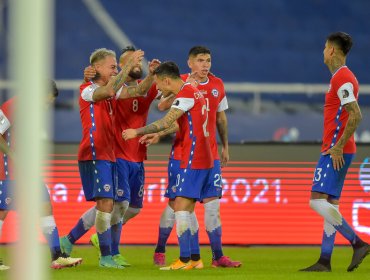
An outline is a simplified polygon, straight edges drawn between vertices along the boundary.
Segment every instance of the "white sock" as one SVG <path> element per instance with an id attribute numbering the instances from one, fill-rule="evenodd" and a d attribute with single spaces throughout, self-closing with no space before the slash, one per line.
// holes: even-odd
<path id="1" fill-rule="evenodd" d="M 206 231 L 211 232 L 215 230 L 217 228 L 221 226 L 220 213 L 220 201 L 221 200 L 217 199 L 206 203 L 204 205 L 205 213 L 204 211 L 205 221 Z"/>
<path id="2" fill-rule="evenodd" d="M 111 225 L 115 225 L 122 221 L 123 219 L 123 217 L 128 208 L 129 204 L 129 202 L 127 201 L 123 201 L 121 202 L 115 202 L 112 213 L 111 221 Z"/>
<path id="3" fill-rule="evenodd" d="M 173 228 L 175 221 L 175 213 L 173 209 L 172 209 L 168 204 L 162 213 L 160 220 L 160 227 L 163 228 Z"/>
<path id="4" fill-rule="evenodd" d="M 126 224 L 129 220 L 133 218 L 139 214 L 141 210 L 141 208 L 135 208 L 129 207 L 125 213 L 123 217 L 123 224 Z"/>
<path id="5" fill-rule="evenodd" d="M 56 227 L 56 225 L 55 220 L 53 215 L 49 215 L 51 216 L 47 216 L 41 217 L 41 228 L 43 233 L 46 234 L 51 235 L 53 231 Z"/>
<path id="6" fill-rule="evenodd" d="M 106 231 L 111 227 L 110 220 L 111 222 L 111 213 L 101 212 L 103 211 L 96 210 L 95 226 L 96 228 L 97 233 L 101 234 Z"/>
<path id="7" fill-rule="evenodd" d="M 190 212 L 188 211 L 179 211 L 175 212 L 176 227 L 176 231 L 179 238 L 185 231 L 186 231 L 190 229 Z"/>
<path id="8" fill-rule="evenodd" d="M 83 224 L 85 230 L 89 230 L 95 224 L 96 210 L 95 206 L 89 209 L 85 212 L 83 214 L 81 217 Z"/>
<path id="9" fill-rule="evenodd" d="M 335 233 L 336 231 L 336 230 L 332 224 L 330 224 L 325 218 L 324 223 L 324 231 L 327 236 L 328 237 L 329 237 Z M 336 205 L 332 204 L 338 211 L 339 213 L 339 205 Z"/>
<path id="10" fill-rule="evenodd" d="M 331 224 L 331 225 L 336 226 L 342 225 L 342 216 L 336 207 L 335 207 L 325 199 L 311 199 L 310 202 L 310 207 L 326 220 L 325 221 Z"/>
<path id="11" fill-rule="evenodd" d="M 191 235 L 194 235 L 199 229 L 199 224 L 194 210 L 191 214 L 190 212 L 190 227 Z"/>

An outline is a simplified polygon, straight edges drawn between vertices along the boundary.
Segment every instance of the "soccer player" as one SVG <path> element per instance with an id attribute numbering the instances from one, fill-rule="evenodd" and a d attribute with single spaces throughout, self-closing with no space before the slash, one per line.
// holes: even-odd
<path id="1" fill-rule="evenodd" d="M 96 202 L 96 207 L 95 226 L 99 240 L 101 258 L 100 256 L 99 266 L 103 267 L 123 269 L 124 267 L 118 264 L 113 260 L 111 250 L 111 219 L 114 214 L 113 209 L 113 203 L 116 192 L 116 168 L 114 150 L 114 117 L 116 104 L 115 100 L 127 94 L 127 92 L 122 87 L 132 67 L 141 61 L 143 56 L 144 52 L 140 50 L 134 52 L 129 59 L 127 63 L 118 74 L 116 56 L 114 51 L 103 48 L 94 51 L 90 57 L 90 64 L 95 68 L 97 75 L 92 81 L 85 83 L 80 86 L 80 114 L 82 125 L 82 138 L 79 148 L 78 157 L 81 180 L 86 200 Z M 121 209 L 120 205 L 115 208 Z"/>
<path id="2" fill-rule="evenodd" d="M 13 120 L 13 108 L 16 98 L 11 98 L 2 105 L 0 112 L 0 152 L 0 220 L 0 234 L 1 234 L 3 223 L 8 213 L 8 211 L 12 209 L 13 201 L 13 190 L 12 159 L 14 158 L 13 151 L 14 142 L 12 134 Z M 62 253 L 60 248 L 58 231 L 53 214 L 49 194 L 45 188 L 43 188 L 43 199 L 45 216 L 42 216 L 40 222 L 42 231 L 48 243 L 50 249 L 52 261 L 50 267 L 54 269 L 58 269 L 80 265 L 82 258 L 71 258 Z M 54 81 L 52 81 L 51 86 L 52 87 L 46 102 L 48 105 L 54 101 L 58 94 L 58 90 Z M 0 270 L 8 269 L 10 267 L 1 264 Z"/>
<path id="3" fill-rule="evenodd" d="M 345 177 L 356 151 L 356 146 L 354 138 L 354 133 L 362 118 L 360 109 L 357 102 L 359 89 L 359 85 L 355 76 L 346 65 L 346 58 L 352 46 L 352 38 L 344 32 L 331 33 L 327 38 L 323 52 L 324 62 L 332 74 L 330 85 L 325 97 L 323 140 L 320 158 L 315 169 L 310 201 L 310 207 L 324 218 L 324 230 L 322 239 L 321 254 L 319 260 L 312 266 L 303 269 L 300 271 L 310 271 L 331 272 L 331 257 L 337 230 L 349 241 L 353 248 L 352 260 L 346 271 L 352 271 L 356 269 L 370 251 L 370 246 L 359 238 L 343 217 L 339 210 L 339 201 Z"/>
<path id="4" fill-rule="evenodd" d="M 209 49 L 203 46 L 195 46 L 190 49 L 188 57 L 188 65 L 192 73 L 181 75 L 181 79 L 191 82 L 203 95 L 207 104 L 208 118 L 207 127 L 212 153 L 214 160 L 214 166 L 208 182 L 207 189 L 201 195 L 201 200 L 204 204 L 205 212 L 205 218 L 206 231 L 210 241 L 212 252 L 212 267 L 241 267 L 241 262 L 231 260 L 229 257 L 223 255 L 221 238 L 222 232 L 220 216 L 220 200 L 222 193 L 222 185 L 221 167 L 226 166 L 229 159 L 227 124 L 227 119 L 225 111 L 228 107 L 228 105 L 222 80 L 210 73 L 211 63 L 211 53 Z M 160 222 L 158 241 L 153 258 L 155 264 L 160 266 L 165 264 L 165 246 L 174 225 L 173 197 L 171 195 L 171 188 L 176 182 L 176 177 L 173 176 L 174 172 L 169 172 L 169 184 L 165 196 L 169 198 L 168 206 L 163 211 Z M 181 146 L 179 141 L 175 140 L 169 163 L 170 169 L 178 166 L 181 158 Z M 198 240 L 198 222 L 194 211 L 190 216 L 195 225 L 196 231 L 192 233 Z M 216 126 L 221 140 L 222 145 L 221 158 L 219 158 L 216 131 Z M 161 108 L 165 109 L 169 103 L 173 102 L 173 98 L 164 102 Z M 194 248 L 195 254 L 199 254 L 199 248 Z M 145 141 L 149 138 L 143 137 L 141 141 Z"/>
<path id="5" fill-rule="evenodd" d="M 121 133 L 124 128 L 128 128 L 130 124 L 139 127 L 145 125 L 150 104 L 156 96 L 157 92 L 155 86 L 151 86 L 153 81 L 152 72 L 159 64 L 159 60 L 155 59 L 150 62 L 149 68 L 150 74 L 145 80 L 139 80 L 142 76 L 142 66 L 141 62 L 134 65 L 131 69 L 126 79 L 120 98 L 117 102 L 115 119 L 113 124 L 115 133 L 114 145 L 118 178 L 118 182 L 111 222 L 111 248 L 113 260 L 118 264 L 122 266 L 130 266 L 119 252 L 119 247 L 122 225 L 137 215 L 142 207 L 144 184 L 144 169 L 143 162 L 146 157 L 146 149 L 145 145 L 140 145 L 138 141 L 134 140 L 127 142 L 122 139 Z M 61 238 L 62 249 L 69 255 L 72 250 L 72 245 L 94 225 L 96 210 L 94 206 L 84 213 L 75 226 L 68 235 Z M 135 47 L 129 46 L 122 50 L 120 58 L 120 67 L 123 68 L 135 51 Z M 85 69 L 85 79 L 96 75 L 95 70 L 90 67 Z M 95 233 L 91 238 L 91 242 L 99 249 L 99 241 L 98 237 Z"/>
<path id="6" fill-rule="evenodd" d="M 179 137 L 182 146 L 180 167 L 177 174 L 177 184 L 173 187 L 175 195 L 174 206 L 177 232 L 180 249 L 180 255 L 179 259 L 167 267 L 160 268 L 166 270 L 191 269 L 195 267 L 199 264 L 199 260 L 191 259 L 191 241 L 190 237 L 191 231 L 195 231 L 194 224 L 190 219 L 190 215 L 194 210 L 195 202 L 200 200 L 202 192 L 210 174 L 211 169 L 213 166 L 213 160 L 209 142 L 209 133 L 206 126 L 208 115 L 206 102 L 202 94 L 195 88 L 190 83 L 186 83 L 181 79 L 178 67 L 174 62 L 164 62 L 154 72 L 154 77 L 157 88 L 166 97 L 172 94 L 176 96 L 176 98 L 168 113 L 163 118 L 144 127 L 133 129 L 127 129 L 122 132 L 122 137 L 127 140 L 143 135 L 158 132 L 167 129 L 171 129 L 177 120 L 179 128 Z"/>

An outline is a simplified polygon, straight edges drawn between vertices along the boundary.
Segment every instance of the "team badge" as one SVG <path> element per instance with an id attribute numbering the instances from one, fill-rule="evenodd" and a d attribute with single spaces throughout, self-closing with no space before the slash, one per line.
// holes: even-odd
<path id="1" fill-rule="evenodd" d="M 212 91 L 211 92 L 214 97 L 218 97 L 219 93 L 217 89 L 212 89 Z"/>
<path id="2" fill-rule="evenodd" d="M 118 189 L 117 192 L 117 196 L 123 196 L 124 192 L 122 189 Z"/>
<path id="3" fill-rule="evenodd" d="M 349 91 L 345 89 L 343 91 L 342 97 L 344 98 L 348 98 L 349 96 Z"/>
<path id="4" fill-rule="evenodd" d="M 109 184 L 105 184 L 104 187 L 103 187 L 106 192 L 110 192 L 109 191 L 111 187 Z"/>

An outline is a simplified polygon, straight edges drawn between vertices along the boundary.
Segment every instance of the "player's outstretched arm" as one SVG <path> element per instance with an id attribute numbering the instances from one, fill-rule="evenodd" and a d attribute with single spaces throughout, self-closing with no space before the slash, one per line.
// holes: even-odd
<path id="1" fill-rule="evenodd" d="M 142 96 L 146 94 L 152 85 L 154 81 L 154 77 L 153 73 L 156 68 L 160 65 L 160 61 L 157 59 L 153 59 L 149 64 L 149 73 L 146 77 L 142 82 L 135 86 L 124 86 L 120 95 L 119 96 L 120 99 L 123 99 L 135 97 Z"/>
<path id="2" fill-rule="evenodd" d="M 348 112 L 349 116 L 347 123 L 345 127 L 342 135 L 336 144 L 330 149 L 323 154 L 329 154 L 332 156 L 333 166 L 335 170 L 339 170 L 343 167 L 344 163 L 343 153 L 343 149 L 345 145 L 353 134 L 355 133 L 356 129 L 361 121 L 362 117 L 361 111 L 356 100 L 345 105 L 344 106 L 345 110 Z"/>
<path id="3" fill-rule="evenodd" d="M 222 112 L 217 112 L 216 117 L 216 123 L 219 136 L 222 144 L 221 159 L 221 167 L 226 167 L 229 160 L 229 155 L 228 134 L 228 126 L 227 117 L 225 111 L 220 111 Z"/>
<path id="4" fill-rule="evenodd" d="M 173 123 L 185 113 L 181 110 L 176 108 L 171 108 L 171 109 L 163 118 L 152 123 L 144 127 L 139 128 L 135 129 L 129 129 L 125 130 L 122 132 L 122 136 L 124 140 L 128 140 L 134 138 L 138 136 L 154 133 L 170 128 Z"/>
<path id="5" fill-rule="evenodd" d="M 147 134 L 143 136 L 139 139 L 139 141 L 141 144 L 145 144 L 147 146 L 158 143 L 159 142 L 161 137 L 177 132 L 179 130 L 179 126 L 177 122 L 174 122 L 169 128 L 159 132 L 155 133 Z"/>

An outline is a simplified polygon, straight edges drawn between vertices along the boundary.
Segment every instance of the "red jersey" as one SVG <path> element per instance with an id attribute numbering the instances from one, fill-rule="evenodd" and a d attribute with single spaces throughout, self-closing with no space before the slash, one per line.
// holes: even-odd
<path id="1" fill-rule="evenodd" d="M 205 99 L 198 89 L 190 85 L 190 83 L 185 83 L 177 95 L 171 107 L 184 111 L 185 113 L 177 120 L 179 125 L 179 137 L 181 140 L 181 161 L 180 168 L 187 168 L 188 166 L 192 169 L 208 169 L 213 167 L 213 159 L 210 147 L 209 138 L 209 134 L 207 131 L 207 107 Z"/>
<path id="2" fill-rule="evenodd" d="M 197 88 L 203 95 L 205 99 L 207 107 L 208 115 L 207 130 L 209 133 L 209 138 L 212 154 L 214 159 L 218 160 L 219 158 L 217 140 L 217 127 L 216 122 L 217 116 L 217 112 L 221 112 L 228 109 L 228 104 L 225 92 L 224 87 L 223 81 L 219 78 L 209 73 L 207 81 L 198 84 Z M 176 134 L 171 154 L 171 158 L 178 160 L 181 160 L 181 142 L 178 138 L 178 134 Z M 190 74 L 181 74 L 181 80 L 186 81 Z"/>
<path id="3" fill-rule="evenodd" d="M 344 105 L 357 100 L 358 99 L 359 85 L 357 80 L 353 73 L 349 70 L 347 66 L 341 66 L 333 75 L 331 79 L 329 89 L 325 96 L 324 115 L 324 126 L 321 153 L 333 147 L 338 140 L 342 135 L 348 120 L 349 115 L 343 107 Z M 356 145 L 354 140 L 354 136 L 353 134 L 345 145 L 343 151 L 345 153 L 356 153 Z"/>
<path id="4" fill-rule="evenodd" d="M 152 102 L 156 97 L 158 93 L 154 83 L 145 96 L 144 96 L 118 100 L 117 102 L 115 122 L 115 154 L 116 158 L 121 158 L 133 162 L 143 162 L 146 158 L 146 154 L 147 150 L 145 145 L 139 143 L 138 138 L 131 139 L 126 141 L 122 139 L 122 131 L 129 128 L 138 128 L 146 125 L 147 118 L 149 109 Z"/>
<path id="5" fill-rule="evenodd" d="M 9 147 L 13 147 L 14 146 L 14 142 L 12 134 L 13 118 L 13 106 L 15 98 L 12 98 L 8 100 L 1 106 L 1 110 L 3 111 L 4 116 L 0 117 L 2 122 L 9 122 L 10 124 L 9 128 L 5 129 L 1 129 L 5 131 L 2 131 L 2 136 L 6 141 Z M 10 161 L 7 155 L 6 155 L 0 151 L 0 180 L 13 179 L 13 174 L 12 169 L 13 169 L 10 163 Z M 2 118 L 6 118 L 7 121 L 6 121 Z"/>
<path id="6" fill-rule="evenodd" d="M 78 154 L 78 161 L 97 160 L 105 160 L 115 162 L 114 147 L 114 129 L 113 125 L 116 100 L 112 98 L 96 102 L 92 102 L 92 94 L 99 86 L 90 81 L 81 85 L 80 90 L 79 104 L 80 108 L 80 115 L 82 126 L 82 139 L 80 143 Z"/>

